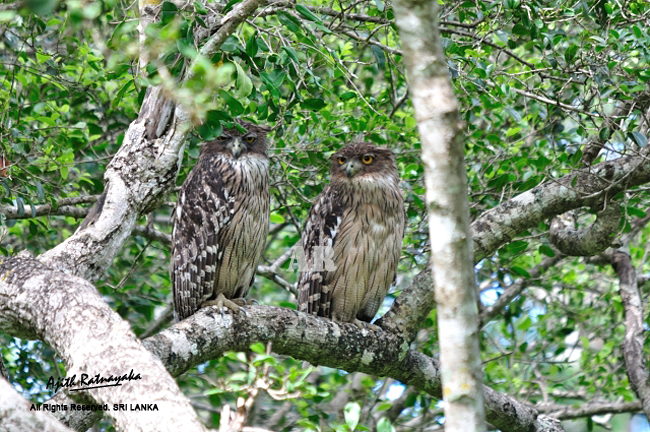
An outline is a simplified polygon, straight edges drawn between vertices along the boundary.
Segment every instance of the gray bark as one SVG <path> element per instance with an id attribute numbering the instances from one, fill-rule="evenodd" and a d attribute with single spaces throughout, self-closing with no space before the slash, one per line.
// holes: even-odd
<path id="1" fill-rule="evenodd" d="M 615 203 L 607 203 L 607 207 L 598 213 L 597 218 L 593 224 L 587 228 L 579 230 L 575 229 L 573 225 L 573 219 L 570 214 L 567 214 L 556 217 L 551 221 L 549 241 L 561 252 L 566 255 L 573 256 L 592 256 L 600 253 L 609 247 L 619 230 L 622 215 L 619 205 Z"/>
<path id="2" fill-rule="evenodd" d="M 76 376 L 79 381 L 84 373 L 91 377 L 98 374 L 104 377 L 126 375 L 132 370 L 141 376 L 141 380 L 126 382 L 119 386 L 104 387 L 70 392 L 69 396 L 83 404 L 87 403 L 111 406 L 116 403 L 157 403 L 159 411 L 152 412 L 106 411 L 118 430 L 133 431 L 193 430 L 200 431 L 204 429 L 190 404 L 160 361 L 144 348 L 140 340 L 136 338 L 125 321 L 111 309 L 93 285 L 83 279 L 50 269 L 23 252 L 18 256 L 0 261 L 0 330 L 9 335 L 46 341 L 65 362 L 68 377 Z"/>
<path id="3" fill-rule="evenodd" d="M 15 390 L 11 384 L 4 379 L 0 378 L 0 431 L 15 432 L 30 432 L 34 431 L 51 432 L 70 432 L 72 430 L 62 424 L 55 418 L 47 412 L 39 411 L 30 411 L 31 403 L 25 399 Z"/>

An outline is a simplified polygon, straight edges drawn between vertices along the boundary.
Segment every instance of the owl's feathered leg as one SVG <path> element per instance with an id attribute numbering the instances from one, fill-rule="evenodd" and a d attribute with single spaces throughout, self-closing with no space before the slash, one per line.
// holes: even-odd
<path id="1" fill-rule="evenodd" d="M 208 300 L 201 304 L 201 308 L 214 305 L 218 307 L 221 314 L 223 315 L 223 306 L 231 310 L 235 313 L 239 313 L 242 312 L 245 316 L 248 313 L 241 307 L 245 303 L 245 299 L 242 305 L 238 305 L 243 299 L 236 299 L 230 300 L 226 298 L 223 294 L 219 294 L 216 299 L 212 300 Z"/>
<path id="2" fill-rule="evenodd" d="M 375 325 L 355 318 L 351 323 L 355 325 L 360 329 L 358 330 L 368 329 L 376 333 L 382 331 L 381 327 Z"/>

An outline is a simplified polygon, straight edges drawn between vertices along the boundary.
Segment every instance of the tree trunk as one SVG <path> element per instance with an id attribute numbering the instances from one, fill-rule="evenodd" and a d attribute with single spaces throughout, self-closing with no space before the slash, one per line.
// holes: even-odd
<path id="1" fill-rule="evenodd" d="M 459 127 L 458 103 L 451 84 L 438 27 L 438 9 L 436 1 L 403 0 L 395 2 L 396 20 L 400 32 L 410 85 L 410 92 L 420 133 L 425 176 L 431 250 L 431 263 L 437 308 L 437 312 L 445 419 L 445 431 L 481 432 L 486 430 L 482 386 L 482 372 L 478 333 L 478 296 L 475 284 L 469 216 L 469 206 L 464 158 L 463 137 Z"/>

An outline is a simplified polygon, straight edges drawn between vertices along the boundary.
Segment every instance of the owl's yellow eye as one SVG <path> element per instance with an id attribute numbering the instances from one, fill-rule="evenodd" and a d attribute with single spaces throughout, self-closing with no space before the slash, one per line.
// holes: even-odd
<path id="1" fill-rule="evenodd" d="M 343 165 L 346 161 L 346 158 L 344 157 L 339 157 L 338 160 L 339 165 Z"/>
<path id="2" fill-rule="evenodd" d="M 246 142 L 251 143 L 253 143 L 255 140 L 255 136 L 248 136 L 245 138 Z"/>
<path id="3" fill-rule="evenodd" d="M 373 156 L 369 155 L 364 155 L 362 158 L 362 162 L 367 165 L 368 165 L 372 163 L 374 159 Z"/>

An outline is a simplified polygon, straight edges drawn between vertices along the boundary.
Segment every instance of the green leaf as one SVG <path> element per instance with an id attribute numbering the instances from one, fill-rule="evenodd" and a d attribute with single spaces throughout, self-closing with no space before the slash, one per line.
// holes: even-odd
<path id="1" fill-rule="evenodd" d="M 643 211 L 634 207 L 628 206 L 626 206 L 626 212 L 630 215 L 636 216 L 637 217 L 642 218 L 646 217 L 646 212 Z"/>
<path id="2" fill-rule="evenodd" d="M 270 216 L 270 222 L 274 224 L 281 224 L 285 222 L 285 218 L 281 215 L 275 212 L 272 212 Z"/>
<path id="3" fill-rule="evenodd" d="M 350 402 L 345 405 L 344 411 L 344 415 L 346 424 L 350 427 L 350 430 L 354 431 L 358 423 L 360 415 L 361 409 L 359 404 L 355 402 Z"/>
<path id="4" fill-rule="evenodd" d="M 417 122 L 414 118 L 410 116 L 406 116 L 404 120 L 405 120 L 405 127 L 411 129 L 416 127 L 417 126 Z"/>
<path id="5" fill-rule="evenodd" d="M 161 22 L 164 24 L 168 24 L 174 17 L 178 13 L 178 8 L 173 2 L 167 1 L 163 1 L 161 9 Z"/>
<path id="6" fill-rule="evenodd" d="M 611 135 L 611 130 L 607 127 L 603 127 L 599 132 L 599 137 L 602 142 L 606 142 L 610 137 Z"/>
<path id="7" fill-rule="evenodd" d="M 258 354 L 264 354 L 266 353 L 266 349 L 263 343 L 259 342 L 255 342 L 257 343 L 253 343 L 250 347 L 251 351 L 252 351 Z"/>
<path id="8" fill-rule="evenodd" d="M 66 168 L 65 166 L 60 168 L 60 173 L 63 180 L 66 180 L 68 177 L 69 170 L 67 166 Z"/>
<path id="9" fill-rule="evenodd" d="M 24 215 L 24 202 L 22 197 L 18 196 L 16 199 L 17 210 L 17 214 L 20 218 L 21 217 Z"/>
<path id="10" fill-rule="evenodd" d="M 380 69 L 384 69 L 386 62 L 386 58 L 384 53 L 382 49 L 379 47 L 375 45 L 370 45 L 371 49 L 376 60 L 377 64 Z"/>
<path id="11" fill-rule="evenodd" d="M 529 316 L 526 316 L 523 320 L 522 322 L 517 325 L 517 328 L 522 331 L 526 331 L 528 329 L 532 326 L 532 321 Z"/>
<path id="12" fill-rule="evenodd" d="M 253 87 L 252 81 L 243 69 L 238 63 L 234 63 L 236 67 L 237 77 L 235 86 L 237 97 L 244 98 L 251 94 Z"/>
<path id="13" fill-rule="evenodd" d="M 241 2 L 243 0 L 230 0 L 223 9 L 222 14 L 225 14 L 231 10 L 234 5 Z"/>
<path id="14" fill-rule="evenodd" d="M 377 432 L 395 432 L 395 428 L 391 424 L 390 420 L 385 417 L 382 417 L 377 424 Z"/>
<path id="15" fill-rule="evenodd" d="M 195 9 L 196 13 L 199 14 L 204 15 L 208 14 L 208 11 L 201 2 L 197 1 L 195 1 L 193 2 Z"/>
<path id="16" fill-rule="evenodd" d="M 40 63 L 44 63 L 52 58 L 52 56 L 51 55 L 47 55 L 36 52 L 37 61 Z"/>
<path id="17" fill-rule="evenodd" d="M 648 139 L 643 133 L 636 131 L 631 133 L 631 138 L 635 141 L 638 146 L 643 147 L 643 148 L 647 146 L 648 142 Z"/>
<path id="18" fill-rule="evenodd" d="M 292 47 L 284 47 L 282 48 L 293 61 L 296 62 L 296 65 L 300 65 L 300 61 L 299 60 L 296 52 L 294 48 Z"/>
<path id="19" fill-rule="evenodd" d="M 257 38 L 257 33 L 254 33 L 248 40 L 246 44 L 246 52 L 252 59 L 257 54 L 259 47 L 258 49 Z"/>
<path id="20" fill-rule="evenodd" d="M 301 102 L 301 105 L 303 108 L 310 109 L 318 111 L 326 106 L 326 104 L 322 99 L 316 98 L 309 98 Z"/>
<path id="21" fill-rule="evenodd" d="M 297 34 L 301 34 L 302 33 L 301 29 L 300 22 L 293 17 L 287 13 L 283 11 L 278 11 L 277 16 L 280 22 L 291 31 Z"/>
<path id="22" fill-rule="evenodd" d="M 556 255 L 552 248 L 547 245 L 541 245 L 539 248 L 539 252 L 549 257 L 553 257 Z"/>
<path id="23" fill-rule="evenodd" d="M 113 108 L 114 108 L 118 106 L 127 90 L 131 87 L 130 86 L 134 84 L 134 80 L 128 80 L 122 87 L 118 92 L 114 99 L 112 100 L 111 104 Z"/>
<path id="24" fill-rule="evenodd" d="M 576 56 L 578 50 L 578 46 L 574 44 L 573 43 L 565 52 L 565 56 L 564 56 L 567 63 L 571 63 Z"/>
<path id="25" fill-rule="evenodd" d="M 307 8 L 305 6 L 298 4 L 296 4 L 295 9 L 308 20 L 311 21 L 322 23 L 322 20 L 320 19 Z"/>
<path id="26" fill-rule="evenodd" d="M 517 266 L 513 266 L 512 268 L 511 266 L 511 272 L 519 276 L 525 277 L 526 278 L 530 278 L 531 276 L 529 273 L 529 272 L 522 268 Z"/>
<path id="27" fill-rule="evenodd" d="M 39 202 L 42 202 L 44 199 L 44 189 L 42 185 L 39 181 L 36 181 L 35 183 L 37 190 L 37 194 Z"/>
<path id="28" fill-rule="evenodd" d="M 230 95 L 227 91 L 223 90 L 219 90 L 219 95 L 226 103 L 230 109 L 230 113 L 234 116 L 239 116 L 244 112 L 244 108 L 240 102 Z"/>

